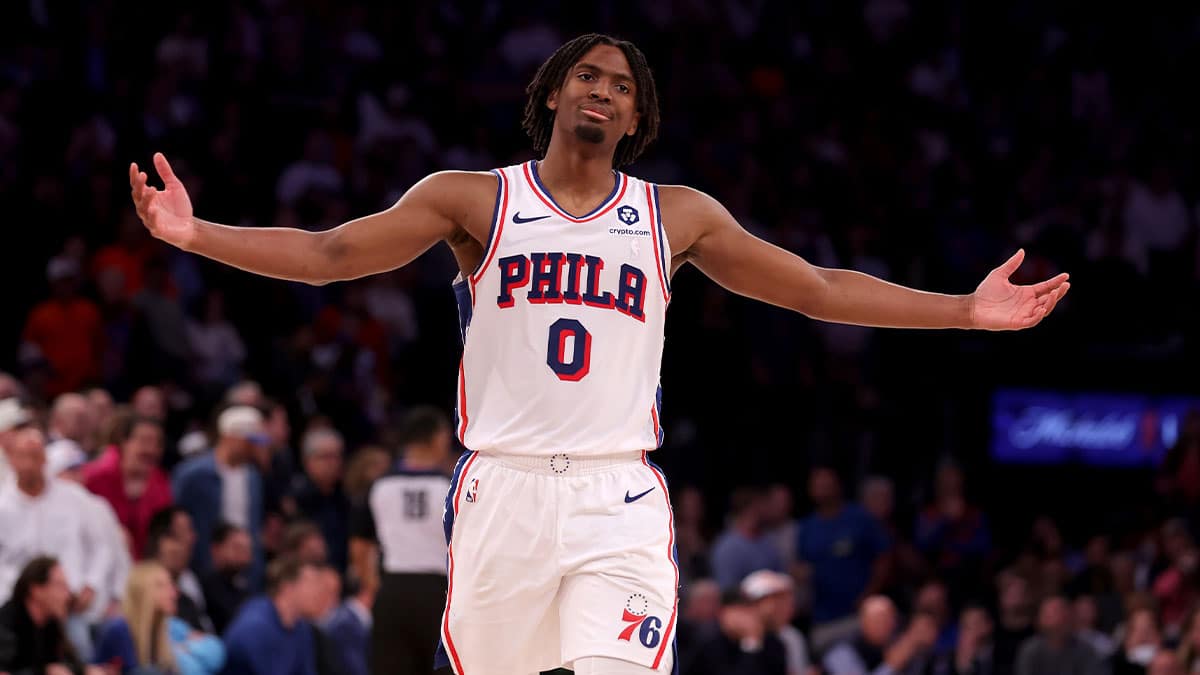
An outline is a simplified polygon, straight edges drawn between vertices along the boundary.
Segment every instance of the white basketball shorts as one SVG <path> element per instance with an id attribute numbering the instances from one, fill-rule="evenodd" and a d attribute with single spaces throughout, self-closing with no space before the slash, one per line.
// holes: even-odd
<path id="1" fill-rule="evenodd" d="M 449 582 L 438 653 L 439 665 L 449 664 L 457 675 L 530 675 L 561 667 L 570 668 L 576 659 L 596 656 L 625 660 L 665 673 L 674 671 L 679 578 L 674 546 L 674 526 L 665 477 L 643 452 L 602 457 L 512 457 L 466 452 L 455 469 L 445 509 Z"/>

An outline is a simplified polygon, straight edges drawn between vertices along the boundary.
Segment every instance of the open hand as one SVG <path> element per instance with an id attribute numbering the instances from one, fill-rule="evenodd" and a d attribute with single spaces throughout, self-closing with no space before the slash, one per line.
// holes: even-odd
<path id="1" fill-rule="evenodd" d="M 1020 249 L 1004 264 L 991 271 L 971 296 L 971 327 L 988 330 L 1018 330 L 1032 327 L 1047 316 L 1070 288 L 1069 275 L 1064 273 L 1037 284 L 1020 286 L 1012 284 L 1009 279 L 1024 260 L 1024 250 Z"/>
<path id="2" fill-rule="evenodd" d="M 139 217 L 154 237 L 184 249 L 189 247 L 195 236 L 192 204 L 185 188 L 174 172 L 162 153 L 155 153 L 153 159 L 155 166 L 164 182 L 164 190 L 159 190 L 147 184 L 148 175 L 140 171 L 136 163 L 130 164 L 129 177 L 133 200 Z"/>

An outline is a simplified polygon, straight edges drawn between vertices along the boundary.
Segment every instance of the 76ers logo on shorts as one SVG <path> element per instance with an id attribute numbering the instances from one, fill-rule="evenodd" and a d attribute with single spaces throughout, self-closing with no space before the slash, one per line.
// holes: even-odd
<path id="1" fill-rule="evenodd" d="M 636 630 L 640 643 L 647 648 L 654 648 L 660 643 L 662 622 L 660 618 L 655 616 L 648 616 L 648 600 L 643 594 L 633 594 L 627 601 L 624 608 L 622 622 L 628 624 L 618 636 L 618 640 L 630 642 Z"/>

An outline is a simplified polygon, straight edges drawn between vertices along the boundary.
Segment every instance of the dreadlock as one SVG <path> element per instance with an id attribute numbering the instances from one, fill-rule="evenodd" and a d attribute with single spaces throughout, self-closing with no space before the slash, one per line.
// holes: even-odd
<path id="1" fill-rule="evenodd" d="M 545 103 L 551 94 L 562 86 L 570 69 L 590 50 L 597 45 L 614 46 L 622 50 L 631 68 L 636 88 L 636 104 L 640 119 L 634 136 L 622 136 L 615 151 L 614 166 L 620 167 L 634 162 L 657 136 L 660 122 L 657 94 L 652 73 L 644 55 L 633 43 L 600 34 L 586 34 L 565 43 L 541 65 L 526 90 L 528 97 L 522 127 L 532 140 L 534 151 L 543 158 L 549 146 L 556 112 L 548 108 Z"/>

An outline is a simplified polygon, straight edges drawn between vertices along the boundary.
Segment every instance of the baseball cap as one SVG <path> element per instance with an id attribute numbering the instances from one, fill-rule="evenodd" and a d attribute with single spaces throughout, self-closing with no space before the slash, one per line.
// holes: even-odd
<path id="1" fill-rule="evenodd" d="M 218 416 L 217 427 L 219 435 L 243 438 L 257 444 L 264 445 L 271 441 L 265 430 L 263 415 L 258 409 L 250 406 L 239 405 L 228 408 Z"/>
<path id="2" fill-rule="evenodd" d="M 29 410 L 23 406 L 18 398 L 11 397 L 0 401 L 0 432 L 7 431 L 23 425 L 29 423 L 33 418 Z"/>
<path id="3" fill-rule="evenodd" d="M 742 592 L 748 599 L 755 601 L 781 592 L 790 591 L 793 587 L 792 579 L 787 575 L 770 570 L 763 569 L 752 573 L 743 580 L 740 586 Z"/>

